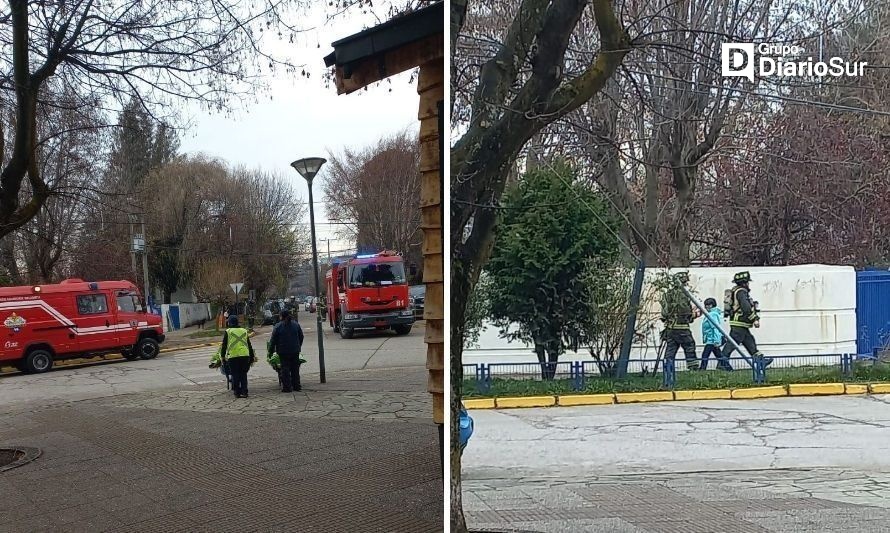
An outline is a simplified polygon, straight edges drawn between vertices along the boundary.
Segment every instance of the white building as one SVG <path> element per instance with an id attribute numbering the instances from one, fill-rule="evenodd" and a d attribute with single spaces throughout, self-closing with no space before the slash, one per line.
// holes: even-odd
<path id="1" fill-rule="evenodd" d="M 689 268 L 690 287 L 700 301 L 712 296 L 721 308 L 725 289 L 731 288 L 733 275 L 737 272 L 747 270 L 752 275 L 751 292 L 753 299 L 758 301 L 761 312 L 761 328 L 753 330 L 760 349 L 767 355 L 819 355 L 856 353 L 857 326 L 856 319 L 856 272 L 851 266 L 804 265 L 784 267 Z M 533 347 L 519 342 L 509 342 L 499 337 L 497 328 L 484 328 L 477 346 L 464 350 L 463 359 L 464 364 L 483 363 L 529 363 L 538 362 Z M 655 320 L 656 327 L 650 331 L 645 340 L 634 345 L 630 358 L 654 363 L 659 345 L 660 321 Z M 813 357 L 793 361 L 794 365 L 838 363 L 838 357 Z M 578 353 L 570 352 L 563 355 L 560 361 L 594 361 L 583 347 Z M 704 318 L 698 318 L 691 327 L 698 344 L 696 354 L 701 355 L 701 323 Z M 647 304 L 641 312 L 657 317 L 661 310 L 656 298 Z M 647 285 L 662 270 L 649 268 L 646 275 Z M 645 363 L 630 364 L 631 370 L 639 370 Z M 677 357 L 678 362 L 683 358 L 681 350 Z"/>

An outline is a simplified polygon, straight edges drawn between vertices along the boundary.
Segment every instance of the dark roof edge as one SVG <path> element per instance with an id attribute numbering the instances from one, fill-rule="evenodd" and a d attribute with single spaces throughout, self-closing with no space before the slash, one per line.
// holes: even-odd
<path id="1" fill-rule="evenodd" d="M 331 46 L 335 47 L 374 33 L 384 31 L 394 26 L 412 22 L 417 19 L 423 17 L 432 11 L 438 10 L 442 12 L 442 20 L 444 25 L 444 0 L 440 0 L 425 7 L 403 15 L 398 16 L 380 24 L 333 42 Z M 445 28 L 442 28 L 443 33 Z"/>
<path id="2" fill-rule="evenodd" d="M 427 20 L 422 36 L 415 31 L 411 39 L 402 39 L 402 45 L 439 33 L 444 33 L 444 0 L 440 0 L 423 8 L 389 20 L 381 24 L 331 43 L 335 50 L 324 58 L 326 66 L 340 65 L 354 62 L 361 58 L 356 56 L 357 49 L 363 49 L 365 53 L 359 55 L 366 57 L 374 55 L 386 50 L 374 49 L 372 42 L 384 35 L 386 40 L 391 42 L 400 41 L 397 33 L 405 27 Z M 338 61 L 338 47 L 341 54 L 347 48 L 351 49 L 345 55 L 350 57 L 345 57 Z M 434 24 L 430 24 L 429 20 L 438 21 Z M 359 42 L 367 40 L 367 44 Z M 388 35 L 391 31 L 393 35 Z"/>

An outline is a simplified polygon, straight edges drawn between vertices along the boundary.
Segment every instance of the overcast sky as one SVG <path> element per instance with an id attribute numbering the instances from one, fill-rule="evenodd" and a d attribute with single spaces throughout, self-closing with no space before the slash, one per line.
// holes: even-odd
<path id="1" fill-rule="evenodd" d="M 299 158 L 317 156 L 328 158 L 328 150 L 338 153 L 345 147 L 363 147 L 374 143 L 381 137 L 409 127 L 416 129 L 419 98 L 409 73 L 404 73 L 364 91 L 338 96 L 333 85 L 325 87 L 323 57 L 333 51 L 330 43 L 362 30 L 374 21 L 368 17 L 350 16 L 327 24 L 318 12 L 311 17 L 319 26 L 318 31 L 305 33 L 300 44 L 287 50 L 312 73 L 310 78 L 280 74 L 267 79 L 271 95 L 258 103 L 243 103 L 228 116 L 208 112 L 195 108 L 186 110 L 184 118 L 193 125 L 182 134 L 181 152 L 186 153 L 202 153 L 223 159 L 230 163 L 263 168 L 293 178 L 295 190 L 303 202 L 308 201 L 306 182 L 288 164 Z M 334 239 L 337 226 L 326 219 L 321 183 L 316 179 L 313 189 L 319 253 L 327 252 L 325 239 Z M 345 242 L 332 240 L 331 251 L 341 250 L 349 245 Z M 319 176 L 324 179 L 324 166 Z"/>

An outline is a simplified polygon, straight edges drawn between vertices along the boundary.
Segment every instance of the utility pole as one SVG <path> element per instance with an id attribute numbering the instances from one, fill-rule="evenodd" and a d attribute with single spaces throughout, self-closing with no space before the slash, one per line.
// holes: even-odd
<path id="1" fill-rule="evenodd" d="M 638 261 L 634 277 L 630 300 L 630 308 L 626 320 L 624 335 L 620 349 L 619 357 L 616 368 L 616 377 L 621 378 L 626 377 L 630 354 L 633 343 L 637 319 L 637 315 L 640 305 L 641 298 L 646 266 L 645 262 L 642 257 Z"/>
<path id="2" fill-rule="evenodd" d="M 330 243 L 330 239 L 326 239 L 327 249 L 328 262 L 328 266 L 330 267 L 332 263 L 331 260 Z"/>
<path id="3" fill-rule="evenodd" d="M 144 244 L 142 256 L 144 283 L 144 297 L 147 308 L 149 305 L 149 300 L 150 290 L 148 270 L 147 243 L 145 229 L 144 214 L 143 216 L 141 226 Z"/>
<path id="4" fill-rule="evenodd" d="M 137 262 L 136 257 L 137 251 L 134 240 L 135 236 L 134 215 L 130 214 L 128 216 L 130 223 L 131 255 L 132 269 L 134 276 L 134 282 L 138 281 L 138 273 Z"/>

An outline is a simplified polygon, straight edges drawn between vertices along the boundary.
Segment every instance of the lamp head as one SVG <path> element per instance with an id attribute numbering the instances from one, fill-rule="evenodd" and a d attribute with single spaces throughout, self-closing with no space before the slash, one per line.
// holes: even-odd
<path id="1" fill-rule="evenodd" d="M 325 158 L 313 157 L 311 158 L 305 158 L 297 160 L 291 163 L 291 166 L 301 174 L 310 184 L 312 180 L 326 161 Z"/>

